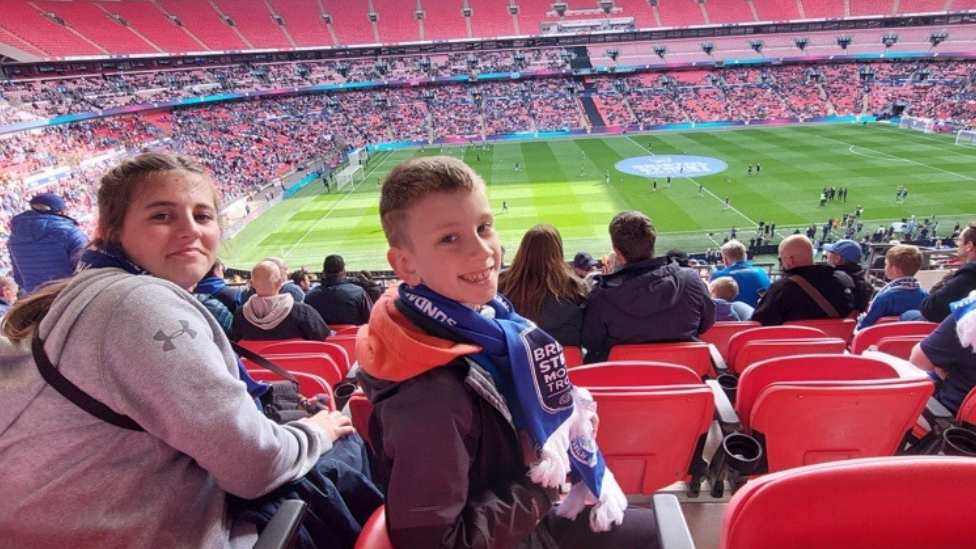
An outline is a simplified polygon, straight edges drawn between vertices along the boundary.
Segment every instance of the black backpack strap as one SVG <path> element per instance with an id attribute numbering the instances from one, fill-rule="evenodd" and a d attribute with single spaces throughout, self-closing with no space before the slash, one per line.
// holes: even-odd
<path id="1" fill-rule="evenodd" d="M 241 357 L 249 359 L 256 364 L 273 372 L 283 377 L 297 386 L 300 385 L 297 379 L 288 371 L 266 358 L 240 345 L 235 342 L 231 341 L 232 349 Z"/>
<path id="2" fill-rule="evenodd" d="M 68 400 L 91 415 L 106 422 L 121 428 L 134 431 L 145 431 L 140 425 L 128 416 L 115 412 L 106 405 L 86 393 L 61 374 L 50 361 L 44 350 L 44 343 L 35 332 L 32 342 L 32 351 L 35 363 L 43 379 Z"/>

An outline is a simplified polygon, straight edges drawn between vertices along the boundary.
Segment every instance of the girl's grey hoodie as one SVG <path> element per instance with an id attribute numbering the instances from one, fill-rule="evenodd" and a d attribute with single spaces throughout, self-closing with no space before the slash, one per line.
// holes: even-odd
<path id="1" fill-rule="evenodd" d="M 84 271 L 60 294 L 38 329 L 47 355 L 65 377 L 110 408 L 135 420 L 146 432 L 129 431 L 98 420 L 66 399 L 42 380 L 31 355 L 29 340 L 16 343 L 0 336 L 0 547 L 173 547 L 200 548 L 251 547 L 257 538 L 252 526 L 233 523 L 226 515 L 225 493 L 252 499 L 305 474 L 332 443 L 324 431 L 305 422 L 278 426 L 262 416 L 240 381 L 235 357 L 219 325 L 191 295 L 175 285 L 155 277 L 131 275 L 115 268 Z"/>

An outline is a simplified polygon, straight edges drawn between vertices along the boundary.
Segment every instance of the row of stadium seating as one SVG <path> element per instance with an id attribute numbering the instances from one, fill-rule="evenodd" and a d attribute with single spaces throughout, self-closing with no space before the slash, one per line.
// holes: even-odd
<path id="1" fill-rule="evenodd" d="M 895 101 L 910 103 L 913 116 L 934 116 L 933 104 L 965 102 L 971 94 L 970 63 L 955 61 L 917 61 L 911 62 L 831 63 L 812 65 L 773 65 L 760 68 L 723 68 L 651 72 L 586 79 L 602 102 L 619 115 L 607 125 L 630 125 L 638 123 L 618 105 L 627 102 L 633 114 L 658 107 L 646 104 L 641 95 L 678 95 L 679 108 L 663 109 L 673 117 L 672 122 L 727 120 L 880 113 Z M 0 126 L 33 120 L 134 105 L 191 98 L 222 93 L 281 90 L 301 86 L 375 80 L 375 61 L 359 61 L 338 66 L 335 62 L 250 65 L 39 80 L 17 80 L 0 85 Z M 468 86 L 466 91 L 484 98 L 501 98 L 516 95 L 539 95 L 539 86 L 574 85 L 564 79 L 524 79 L 518 83 L 480 83 Z M 443 91 L 432 85 L 417 95 L 401 88 L 371 91 L 371 98 L 389 98 L 392 104 L 409 95 L 417 104 L 435 99 Z M 393 58 L 382 65 L 406 81 L 423 77 L 423 70 L 401 58 Z M 443 56 L 435 62 L 437 77 L 465 74 L 456 56 Z M 534 68 L 555 68 L 564 62 L 552 51 L 537 51 L 531 57 Z M 707 105 L 727 102 L 746 111 L 721 106 L 716 110 Z M 865 87 L 861 72 L 870 73 L 870 85 Z M 477 130 L 454 135 L 479 134 Z M 751 101 L 760 101 L 761 105 L 748 106 Z M 489 130 L 489 134 L 509 133 Z"/>
<path id="2" fill-rule="evenodd" d="M 149 3 L 132 0 L 113 2 L 36 0 L 1 0 L 5 16 L 0 22 L 0 42 L 42 59 L 83 55 L 184 53 L 210 50 L 231 51 L 406 42 L 541 34 L 544 22 L 607 18 L 595 1 L 569 0 L 565 17 L 557 16 L 550 0 L 513 0 L 506 2 L 483 0 L 418 0 L 414 2 L 387 0 L 165 0 Z M 709 0 L 701 4 L 695 0 L 660 0 L 655 7 L 643 0 L 615 0 L 610 18 L 634 18 L 634 27 L 647 28 L 865 16 L 886 16 L 976 8 L 975 0 L 786 0 Z M 520 6 L 517 15 L 509 13 L 509 3 Z M 469 20 L 461 15 L 464 7 L 473 12 Z M 424 20 L 416 20 L 415 10 L 424 10 Z"/>

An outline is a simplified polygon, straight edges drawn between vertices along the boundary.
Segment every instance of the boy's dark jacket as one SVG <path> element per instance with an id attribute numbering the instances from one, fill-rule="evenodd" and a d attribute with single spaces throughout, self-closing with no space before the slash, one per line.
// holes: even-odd
<path id="1" fill-rule="evenodd" d="M 399 549 L 482 548 L 558 549 L 549 532 L 536 523 L 549 512 L 551 504 L 547 493 L 527 479 L 518 439 L 507 408 L 489 375 L 463 357 L 481 350 L 478 346 L 449 340 L 439 327 L 396 305 L 396 292 L 391 290 L 376 303 L 368 326 L 358 333 L 357 350 L 362 385 L 375 408 L 368 429 L 379 463 L 379 481 L 387 485 L 387 514 L 392 544 Z"/>

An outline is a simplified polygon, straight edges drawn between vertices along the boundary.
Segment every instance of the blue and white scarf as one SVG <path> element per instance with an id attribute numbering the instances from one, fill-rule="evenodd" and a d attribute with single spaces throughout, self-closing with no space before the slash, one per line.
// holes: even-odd
<path id="1" fill-rule="evenodd" d="M 135 275 L 151 275 L 151 273 L 127 259 L 121 247 L 114 244 L 105 244 L 101 247 L 90 247 L 85 249 L 80 256 L 77 271 L 81 271 L 96 268 L 118 268 Z M 268 385 L 252 379 L 238 356 L 237 362 L 240 378 L 245 384 L 250 395 L 255 401 L 258 408 L 262 408 L 259 398 L 269 389 Z"/>
<path id="2" fill-rule="evenodd" d="M 423 285 L 413 286 L 401 284 L 399 293 L 402 303 L 450 331 L 483 348 L 482 352 L 469 357 L 489 372 L 508 404 L 516 429 L 529 433 L 542 458 L 530 467 L 529 475 L 533 482 L 548 487 L 559 487 L 570 473 L 574 485 L 557 510 L 560 516 L 572 519 L 588 504 L 596 504 L 590 516 L 590 526 L 593 531 L 605 531 L 622 522 L 627 501 L 596 444 L 591 420 L 596 412 L 596 406 L 588 392 L 570 384 L 561 345 L 530 321 L 517 314 L 509 301 L 498 295 L 483 307 L 480 313 L 442 296 Z"/>
<path id="3" fill-rule="evenodd" d="M 879 294 L 890 291 L 899 290 L 916 290 L 920 288 L 920 285 L 917 279 L 913 277 L 902 277 L 891 281 L 882 288 L 879 292 Z"/>

